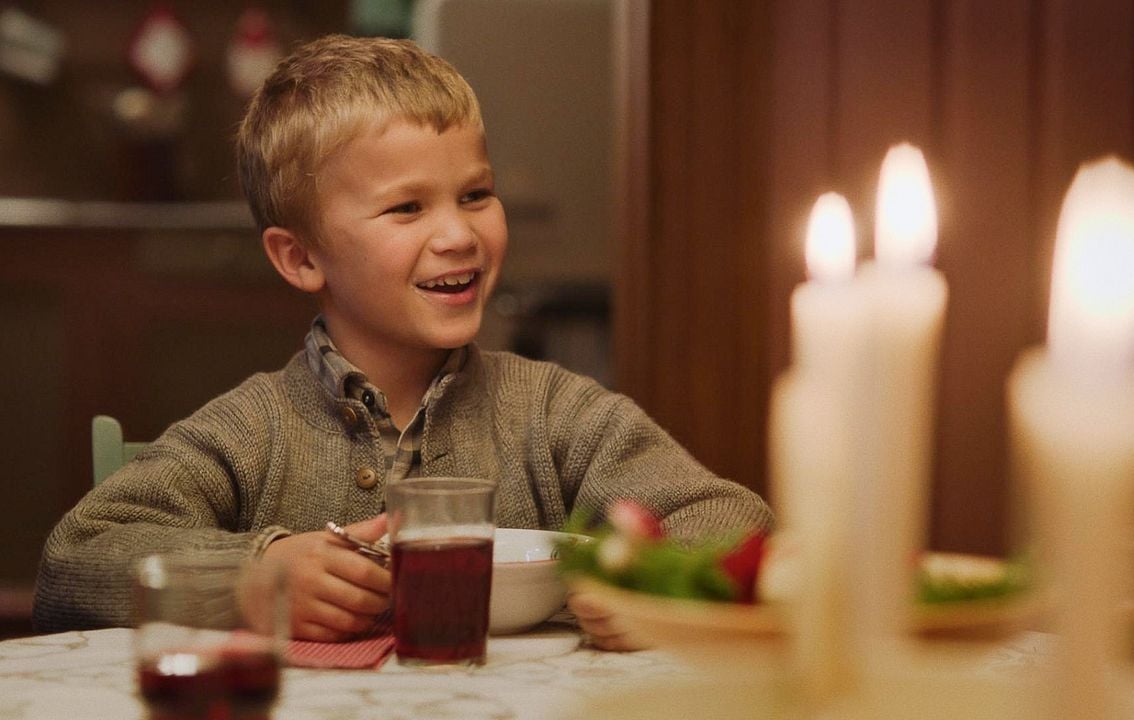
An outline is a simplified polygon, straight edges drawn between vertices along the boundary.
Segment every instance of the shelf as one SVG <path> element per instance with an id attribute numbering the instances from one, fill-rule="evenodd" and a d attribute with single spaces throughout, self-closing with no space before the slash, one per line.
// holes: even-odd
<path id="1" fill-rule="evenodd" d="M 255 228 L 246 204 L 238 201 L 146 203 L 99 201 L 75 201 L 56 199 L 24 198 L 0 198 L 0 228 L 120 229 L 137 230 L 232 230 L 249 231 Z"/>

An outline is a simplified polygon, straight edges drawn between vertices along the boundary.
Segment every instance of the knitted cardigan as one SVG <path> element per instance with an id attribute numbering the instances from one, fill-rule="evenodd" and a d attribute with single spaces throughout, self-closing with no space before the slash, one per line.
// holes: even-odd
<path id="1" fill-rule="evenodd" d="M 362 402 L 326 392 L 300 352 L 279 372 L 257 374 L 168 429 L 131 462 L 88 493 L 55 527 L 45 544 L 37 581 L 33 621 L 40 633 L 131 624 L 131 568 L 140 556 L 164 550 L 236 560 L 259 554 L 275 537 L 322 528 L 329 519 L 346 525 L 384 511 L 385 464 L 375 422 Z M 472 345 L 464 369 L 443 378 L 439 394 L 427 408 L 421 448 L 421 475 L 488 477 L 498 482 L 497 525 L 503 527 L 558 529 L 575 506 L 601 510 L 617 498 L 633 498 L 655 512 L 669 533 L 688 539 L 729 530 L 770 526 L 772 513 L 762 499 L 737 483 L 718 478 L 696 461 L 628 398 L 558 366 L 502 352 L 482 352 Z M 375 473 L 377 483 L 355 481 Z"/>

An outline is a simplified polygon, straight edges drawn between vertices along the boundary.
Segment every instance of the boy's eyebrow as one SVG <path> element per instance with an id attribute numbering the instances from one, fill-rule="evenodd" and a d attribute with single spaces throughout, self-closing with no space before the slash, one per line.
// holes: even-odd
<path id="1" fill-rule="evenodd" d="M 381 198 L 389 195 L 408 194 L 414 194 L 430 189 L 427 181 L 412 180 L 405 182 L 396 182 L 373 188 L 372 197 Z M 491 164 L 485 164 L 468 173 L 462 184 L 494 183 L 495 175 Z"/>
<path id="2" fill-rule="evenodd" d="M 495 178 L 494 170 L 490 164 L 485 164 L 475 173 L 470 176 L 470 182 L 476 183 L 481 182 L 492 182 Z"/>

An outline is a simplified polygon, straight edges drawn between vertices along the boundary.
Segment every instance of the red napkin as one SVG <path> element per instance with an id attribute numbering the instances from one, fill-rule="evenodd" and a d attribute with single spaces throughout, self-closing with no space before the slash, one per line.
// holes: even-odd
<path id="1" fill-rule="evenodd" d="M 374 627 L 366 637 L 351 641 L 341 642 L 325 642 L 294 640 L 289 641 L 286 653 L 287 664 L 294 667 L 316 668 L 379 669 L 394 650 L 394 638 L 392 632 L 392 615 L 388 612 L 377 619 Z"/>

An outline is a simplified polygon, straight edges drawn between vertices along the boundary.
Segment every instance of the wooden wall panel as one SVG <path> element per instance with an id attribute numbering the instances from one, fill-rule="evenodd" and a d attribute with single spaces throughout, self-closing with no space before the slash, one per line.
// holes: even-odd
<path id="1" fill-rule="evenodd" d="M 933 62 L 936 39 L 934 4 L 929 0 L 873 0 L 869 2 L 831 2 L 835 18 L 833 106 L 834 125 L 833 172 L 840 192 L 847 196 L 858 222 L 860 247 L 866 256 L 872 255 L 874 203 L 879 169 L 887 148 L 904 140 L 921 147 L 932 162 L 933 118 L 939 88 Z"/>
<path id="2" fill-rule="evenodd" d="M 693 235 L 691 199 L 688 194 L 693 184 L 695 153 L 691 140 L 693 116 L 696 110 L 691 79 L 692 48 L 696 41 L 691 32 L 692 5 L 685 3 L 660 3 L 653 8 L 652 59 L 654 72 L 651 88 L 651 171 L 652 187 L 649 229 L 652 252 L 644 271 L 651 288 L 651 334 L 645 351 L 655 357 L 656 367 L 649 377 L 651 398 L 650 409 L 667 428 L 681 437 L 692 438 L 694 431 L 689 420 L 690 343 L 697 342 L 693 306 L 705 300 L 690 297 L 687 270 L 690 264 L 690 253 L 697 242 Z M 678 295 L 686 295 L 685 302 L 673 302 Z M 663 53 L 658 51 L 662 46 L 669 49 Z"/>
<path id="3" fill-rule="evenodd" d="M 1029 191 L 1034 128 L 1031 86 L 1033 3 L 1028 0 L 1007 0 L 995 3 L 963 0 L 947 3 L 941 26 L 941 58 L 942 98 L 935 133 L 939 139 L 935 177 L 940 219 L 940 240 L 937 264 L 949 281 L 950 297 L 943 344 L 936 489 L 933 506 L 932 539 L 935 546 L 962 551 L 1006 549 L 1012 542 L 1006 522 L 1009 494 L 1003 385 L 1018 352 L 1027 343 L 1030 294 L 1029 269 L 1037 246 Z"/>
<path id="4" fill-rule="evenodd" d="M 766 172 L 765 146 L 750 139 L 764 134 L 767 31 L 764 4 L 722 2 L 658 2 L 649 5 L 650 80 L 648 101 L 649 159 L 645 177 L 627 171 L 624 176 L 639 177 L 649 201 L 644 234 L 627 239 L 615 303 L 636 299 L 639 305 L 617 309 L 617 386 L 637 398 L 653 416 L 713 470 L 755 487 L 762 481 L 762 452 L 766 398 L 764 359 L 758 352 L 764 333 L 766 303 L 759 280 L 764 274 L 762 175 Z M 622 227 L 640 226 L 641 219 L 631 207 Z M 624 118 L 624 127 L 634 126 L 634 119 Z"/>
<path id="5" fill-rule="evenodd" d="M 628 0 L 615 4 L 613 63 L 615 77 L 613 185 L 617 210 L 613 213 L 616 267 L 612 273 L 612 365 L 615 370 L 617 388 L 636 398 L 650 397 L 655 364 L 647 350 L 650 346 L 651 314 L 644 309 L 651 307 L 648 266 L 650 261 L 649 228 L 652 189 L 651 156 L 649 5 L 646 0 Z"/>
<path id="6" fill-rule="evenodd" d="M 856 214 L 862 256 L 870 256 L 877 173 L 887 146 L 904 139 L 921 146 L 927 155 L 939 205 L 940 239 L 937 262 L 950 284 L 951 296 L 943 345 L 931 530 L 935 548 L 1001 552 L 1014 542 L 1009 522 L 1014 507 L 1007 458 L 1003 384 L 1019 350 L 1042 339 L 1047 310 L 1051 249 L 1059 204 L 1078 164 L 1108 152 L 1130 157 L 1134 146 L 1134 0 L 865 0 L 771 0 L 757 4 L 656 2 L 649 5 L 648 166 L 638 187 L 647 207 L 632 244 L 639 262 L 619 275 L 643 293 L 619 295 L 619 316 L 636 318 L 636 331 L 618 337 L 625 388 L 708 464 L 759 489 L 766 485 L 763 434 L 768 385 L 788 361 L 788 297 L 803 276 L 802 243 L 806 215 L 817 194 L 830 189 L 846 194 Z M 728 417 L 729 389 L 744 392 L 745 418 Z M 754 80 L 746 87 L 736 71 L 740 62 Z M 756 291 L 732 292 L 729 281 Z M 639 364 L 624 362 L 630 348 Z M 748 113 L 739 123 L 727 114 Z"/>
<path id="7" fill-rule="evenodd" d="M 765 299 L 768 305 L 768 332 L 761 348 L 769 357 L 768 365 L 773 377 L 790 363 L 789 297 L 795 285 L 805 279 L 804 244 L 807 220 L 814 200 L 824 192 L 838 189 L 833 174 L 833 157 L 836 146 L 835 114 L 831 111 L 835 98 L 834 75 L 834 19 L 829 0 L 803 0 L 791 3 L 776 3 L 772 17 L 771 107 L 770 136 L 777 140 L 769 144 L 768 219 L 765 241 L 769 247 Z"/>

